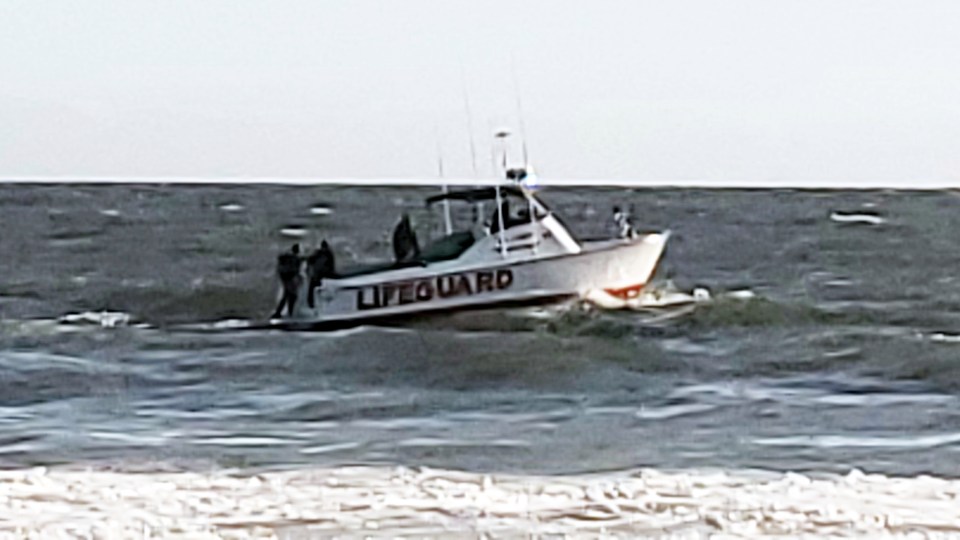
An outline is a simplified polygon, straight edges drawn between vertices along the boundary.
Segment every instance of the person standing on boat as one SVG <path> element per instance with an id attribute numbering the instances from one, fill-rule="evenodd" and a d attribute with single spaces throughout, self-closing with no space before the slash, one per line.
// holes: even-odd
<path id="1" fill-rule="evenodd" d="M 401 263 L 413 261 L 420 257 L 420 250 L 417 238 L 412 226 L 408 215 L 404 212 L 400 221 L 396 226 L 393 233 L 393 246 L 396 262 Z"/>
<path id="2" fill-rule="evenodd" d="M 504 199 L 501 203 L 500 207 L 495 210 L 491 218 L 490 234 L 495 234 L 499 232 L 501 223 L 502 222 L 504 230 L 509 228 L 512 226 L 510 204 L 508 200 Z"/>
<path id="3" fill-rule="evenodd" d="M 272 316 L 273 319 L 280 318 L 285 306 L 289 317 L 293 315 L 298 294 L 298 290 L 301 283 L 301 271 L 302 259 L 300 255 L 300 246 L 296 242 L 289 251 L 282 253 L 278 256 L 277 267 L 277 274 L 282 286 L 282 297 Z"/>
<path id="4" fill-rule="evenodd" d="M 613 209 L 614 218 L 618 231 L 619 238 L 627 238 L 632 239 L 636 238 L 637 234 L 633 227 L 629 213 L 618 206 L 614 206 Z"/>
<path id="5" fill-rule="evenodd" d="M 323 278 L 328 277 L 333 277 L 335 273 L 335 261 L 333 252 L 326 240 L 323 240 L 319 249 L 315 250 L 307 259 L 307 273 L 309 282 L 309 286 L 307 294 L 307 303 L 311 310 L 315 306 L 314 293 L 315 289 L 322 285 Z"/>

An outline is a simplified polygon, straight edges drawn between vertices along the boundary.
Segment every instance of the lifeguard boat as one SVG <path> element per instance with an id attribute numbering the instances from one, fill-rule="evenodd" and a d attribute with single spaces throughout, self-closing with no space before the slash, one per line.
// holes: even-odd
<path id="1" fill-rule="evenodd" d="M 421 249 L 409 260 L 334 272 L 317 283 L 305 278 L 292 317 L 284 322 L 322 326 L 360 324 L 383 319 L 401 319 L 428 312 L 556 302 L 572 298 L 590 298 L 598 294 L 626 299 L 638 296 L 650 280 L 664 251 L 669 233 L 626 234 L 603 240 L 579 240 L 560 218 L 539 199 L 524 181 L 526 171 L 511 169 L 504 181 L 483 188 L 448 191 L 426 198 L 427 207 L 443 206 L 445 235 Z M 450 215 L 452 204 L 475 205 L 473 223 L 461 230 L 455 230 Z M 483 208 L 490 203 L 496 204 L 491 219 L 483 222 Z M 509 213 L 510 205 L 520 210 L 516 216 Z"/>

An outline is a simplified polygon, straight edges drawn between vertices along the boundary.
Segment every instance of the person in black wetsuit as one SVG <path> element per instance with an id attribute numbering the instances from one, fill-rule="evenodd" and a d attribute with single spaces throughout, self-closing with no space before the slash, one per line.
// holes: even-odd
<path id="1" fill-rule="evenodd" d="M 420 256 L 420 250 L 417 238 L 407 214 L 403 214 L 400 221 L 396 226 L 393 233 L 393 247 L 395 256 L 395 260 L 398 264 L 417 260 Z"/>
<path id="2" fill-rule="evenodd" d="M 309 307 L 314 309 L 315 305 L 314 293 L 315 289 L 321 285 L 323 278 L 335 276 L 335 261 L 333 252 L 326 240 L 323 240 L 319 249 L 315 250 L 307 259 L 307 271 L 309 282 L 307 301 Z"/>
<path id="3" fill-rule="evenodd" d="M 494 211 L 491 219 L 490 234 L 497 234 L 500 230 L 500 220 L 502 216 L 504 230 L 509 229 L 516 226 L 523 225 L 530 222 L 530 216 L 529 211 L 526 207 L 519 210 L 516 216 L 512 215 L 509 200 L 504 199 L 501 204 L 500 208 Z"/>
<path id="4" fill-rule="evenodd" d="M 510 202 L 505 198 L 501 203 L 500 207 L 495 210 L 491 218 L 490 233 L 495 234 L 500 231 L 501 219 L 503 222 L 504 229 L 510 228 Z"/>
<path id="5" fill-rule="evenodd" d="M 301 276 L 300 272 L 302 260 L 300 256 L 300 249 L 299 244 L 294 244 L 289 251 L 282 253 L 278 256 L 277 267 L 277 275 L 281 282 L 283 291 L 281 299 L 271 318 L 280 318 L 286 305 L 288 315 L 292 317 L 298 294 L 298 290 L 301 283 Z"/>

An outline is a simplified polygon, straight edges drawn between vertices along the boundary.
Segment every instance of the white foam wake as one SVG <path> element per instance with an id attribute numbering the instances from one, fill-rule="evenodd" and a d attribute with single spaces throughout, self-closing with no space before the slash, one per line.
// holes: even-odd
<path id="1" fill-rule="evenodd" d="M 130 325 L 132 319 L 130 315 L 122 312 L 104 311 L 96 312 L 88 311 L 80 313 L 69 313 L 62 316 L 57 320 L 62 324 L 87 325 L 94 325 L 108 328 L 121 327 Z"/>
<path id="2" fill-rule="evenodd" d="M 587 291 L 582 298 L 599 309 L 616 310 L 626 309 L 644 311 L 683 307 L 710 302 L 714 298 L 708 289 L 700 287 L 696 288 L 689 292 L 679 290 L 670 281 L 662 284 L 651 285 L 641 291 L 636 296 L 625 298 L 613 295 L 601 289 L 594 289 Z M 737 291 L 727 295 L 733 298 L 748 298 L 753 296 L 751 291 Z"/>

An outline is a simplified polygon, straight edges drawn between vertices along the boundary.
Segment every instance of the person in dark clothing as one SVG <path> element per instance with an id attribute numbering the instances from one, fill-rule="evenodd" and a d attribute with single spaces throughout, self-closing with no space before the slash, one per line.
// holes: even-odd
<path id="1" fill-rule="evenodd" d="M 631 239 L 636 238 L 636 232 L 633 228 L 629 213 L 618 206 L 613 206 L 613 215 L 616 226 L 618 230 L 618 237 L 626 239 L 627 238 Z"/>
<path id="2" fill-rule="evenodd" d="M 396 263 L 403 263 L 417 260 L 420 256 L 420 248 L 414 231 L 407 214 L 403 214 L 400 221 L 396 226 L 393 233 L 393 246 Z"/>
<path id="3" fill-rule="evenodd" d="M 491 218 L 490 233 L 495 234 L 500 231 L 501 221 L 502 219 L 504 230 L 510 227 L 510 202 L 505 198 L 501 203 L 500 207 L 495 210 Z"/>
<path id="4" fill-rule="evenodd" d="M 283 291 L 280 302 L 271 318 L 277 318 L 281 317 L 284 307 L 287 307 L 288 316 L 292 317 L 298 294 L 298 290 L 301 283 L 301 276 L 300 272 L 302 260 L 300 256 L 300 249 L 299 244 L 294 244 L 288 252 L 281 253 L 278 257 L 277 266 L 277 274 L 281 282 Z"/>
<path id="5" fill-rule="evenodd" d="M 321 285 L 324 277 L 333 277 L 335 274 L 335 261 L 333 252 L 326 240 L 323 240 L 319 249 L 315 250 L 307 259 L 307 272 L 309 283 L 307 301 L 308 305 L 311 309 L 315 307 L 314 290 Z"/>
<path id="6" fill-rule="evenodd" d="M 504 199 L 501 204 L 500 208 L 494 212 L 490 229 L 491 234 L 497 234 L 500 230 L 500 221 L 502 217 L 504 231 L 516 226 L 523 225 L 530 222 L 530 218 L 529 209 L 523 208 L 514 216 L 511 212 L 509 200 Z"/>

